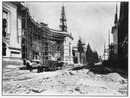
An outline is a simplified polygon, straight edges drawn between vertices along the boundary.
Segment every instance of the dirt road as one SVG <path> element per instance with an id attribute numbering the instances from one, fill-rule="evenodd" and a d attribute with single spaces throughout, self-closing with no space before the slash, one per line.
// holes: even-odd
<path id="1" fill-rule="evenodd" d="M 11 69 L 8 68 L 3 71 L 3 95 L 90 95 L 95 96 L 101 95 L 108 96 L 127 96 L 128 91 L 127 90 L 127 78 L 125 78 L 121 77 L 118 73 L 111 73 L 103 75 L 99 74 L 95 74 L 87 69 L 73 70 L 67 70 L 67 69 L 51 72 L 35 73 L 38 71 L 34 70 L 31 72 L 27 70 Z"/>

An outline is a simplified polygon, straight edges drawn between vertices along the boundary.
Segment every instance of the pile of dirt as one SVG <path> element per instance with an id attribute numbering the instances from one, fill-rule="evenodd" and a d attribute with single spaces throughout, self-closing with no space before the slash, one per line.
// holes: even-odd
<path id="1" fill-rule="evenodd" d="M 126 80 L 117 73 L 110 73 L 106 75 L 102 75 L 100 78 L 105 81 L 110 82 L 119 82 L 124 80 Z"/>
<path id="2" fill-rule="evenodd" d="M 29 71 L 25 71 L 25 73 L 22 69 L 22 71 L 15 70 L 13 73 L 13 71 L 4 73 L 3 78 L 11 78 L 11 81 L 7 80 L 8 81 L 3 81 L 3 93 L 8 94 L 17 95 L 26 94 L 30 95 L 37 94 L 37 95 L 41 94 L 45 95 L 47 92 L 52 93 L 48 91 L 54 91 L 54 95 L 57 93 L 61 95 L 66 94 L 76 94 L 81 95 L 79 94 L 92 95 L 96 94 L 99 95 L 105 94 L 114 95 L 119 95 L 119 94 L 123 95 L 127 95 L 127 79 L 122 78 L 118 73 L 100 74 L 96 74 L 88 69 L 82 69 L 78 70 L 61 70 L 52 72 L 34 73 Z"/>

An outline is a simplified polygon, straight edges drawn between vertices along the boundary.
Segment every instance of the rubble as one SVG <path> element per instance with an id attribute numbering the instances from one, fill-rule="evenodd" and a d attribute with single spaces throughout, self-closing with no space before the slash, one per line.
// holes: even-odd
<path id="1" fill-rule="evenodd" d="M 46 95 L 109 95 L 113 96 L 114 95 L 127 96 L 127 79 L 126 79 L 122 77 L 117 73 L 99 74 L 95 74 L 88 69 L 81 69 L 79 70 L 59 70 L 52 72 L 46 72 L 40 73 L 30 72 L 26 70 L 19 70 L 8 72 L 4 72 L 3 75 L 3 79 L 9 78 L 8 79 L 7 81 L 3 80 L 3 95 Z M 48 92 L 51 91 L 50 93 Z"/>

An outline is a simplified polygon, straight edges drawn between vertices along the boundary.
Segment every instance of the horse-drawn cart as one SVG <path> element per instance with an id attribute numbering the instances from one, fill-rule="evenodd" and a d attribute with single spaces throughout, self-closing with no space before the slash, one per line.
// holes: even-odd
<path id="1" fill-rule="evenodd" d="M 33 69 L 37 69 L 38 74 L 39 73 L 45 71 L 54 71 L 62 68 L 62 67 L 64 63 L 59 61 L 46 60 L 40 61 L 42 60 L 33 60 L 31 61 L 29 63 L 29 60 L 26 64 L 26 67 L 31 71 Z"/>

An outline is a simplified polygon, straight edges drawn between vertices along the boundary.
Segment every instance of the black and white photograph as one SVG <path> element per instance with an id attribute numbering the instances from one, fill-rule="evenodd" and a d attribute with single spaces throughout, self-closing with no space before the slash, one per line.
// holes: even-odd
<path id="1" fill-rule="evenodd" d="M 128 79 L 129 68 L 128 63 L 128 32 L 129 1 L 19 1 L 6 1 L 2 1 L 2 7 L 1 11 L 2 15 L 1 19 L 2 24 L 1 29 L 2 42 L 1 43 L 2 50 L 1 52 L 2 58 L 1 77 L 2 75 L 1 84 L 1 92 L 2 96 L 89 96 L 93 97 L 97 96 L 112 97 L 128 97 L 128 84 L 129 86 Z"/>

